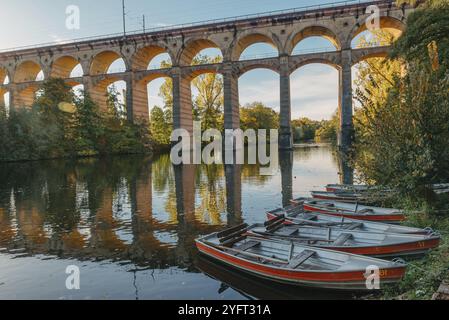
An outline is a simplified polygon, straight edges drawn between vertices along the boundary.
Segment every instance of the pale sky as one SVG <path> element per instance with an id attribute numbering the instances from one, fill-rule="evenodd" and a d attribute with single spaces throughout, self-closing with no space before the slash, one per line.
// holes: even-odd
<path id="1" fill-rule="evenodd" d="M 0 49 L 4 49 L 49 42 L 123 32 L 122 19 L 121 0 L 10 0 L 2 0 L 0 36 L 1 40 Z M 225 0 L 220 1 L 192 0 L 126 0 L 126 17 L 127 31 L 142 29 L 142 15 L 145 14 L 147 28 L 200 21 L 298 7 L 331 2 L 324 0 Z M 318 120 L 330 118 L 338 105 L 338 72 L 331 67 L 320 64 L 306 65 L 294 72 L 291 78 L 292 112 L 293 119 L 303 116 Z M 279 76 L 270 70 L 256 69 L 243 75 L 239 80 L 240 103 L 244 104 L 255 101 L 260 101 L 279 111 Z M 67 5 L 77 5 L 80 9 L 81 24 L 79 30 L 68 30 L 65 26 Z M 298 54 L 302 51 L 319 48 L 331 49 L 332 45 L 327 40 L 320 38 L 308 38 L 300 43 L 295 50 Z M 243 55 L 256 55 L 276 52 L 268 46 L 260 44 L 249 48 Z M 162 105 L 157 93 L 160 81 L 155 81 L 149 86 L 150 105 Z"/>

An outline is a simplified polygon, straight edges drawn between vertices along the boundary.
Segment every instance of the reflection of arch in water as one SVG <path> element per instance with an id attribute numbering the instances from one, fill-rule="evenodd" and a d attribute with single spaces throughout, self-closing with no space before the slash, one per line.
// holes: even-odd
<path id="1" fill-rule="evenodd" d="M 184 165 L 174 166 L 175 177 L 176 197 L 178 219 L 180 222 L 185 221 L 194 221 L 195 219 L 194 215 L 195 211 L 195 173 L 196 165 Z"/>
<path id="2" fill-rule="evenodd" d="M 102 196 L 101 205 L 95 213 L 95 218 L 91 227 L 91 246 L 95 247 L 102 255 L 119 250 L 123 250 L 127 247 L 114 231 L 117 226 L 117 223 L 114 218 L 113 213 L 113 193 L 111 189 L 107 187 Z M 106 250 L 106 253 L 101 251 Z"/>
<path id="3" fill-rule="evenodd" d="M 12 217 L 10 216 L 9 209 L 8 207 L 0 207 L 0 244 L 3 248 L 9 245 L 16 235 L 16 231 L 12 223 Z"/>
<path id="4" fill-rule="evenodd" d="M 114 258 L 118 261 L 130 259 L 138 264 L 164 268 L 178 265 L 190 267 L 196 253 L 194 240 L 201 234 L 217 231 L 221 227 L 208 225 L 195 220 L 195 216 L 180 219 L 179 223 L 166 222 L 154 219 L 152 209 L 152 185 L 151 162 L 142 165 L 140 171 L 127 171 L 121 159 L 116 165 L 113 161 L 100 162 L 83 162 L 81 170 L 73 170 L 64 166 L 60 167 L 57 162 L 48 163 L 38 176 L 26 175 L 31 178 L 22 182 L 33 187 L 32 193 L 21 194 L 17 207 L 18 234 L 14 237 L 6 239 L 6 247 L 12 243 L 26 247 L 33 253 L 49 254 L 57 251 L 60 257 L 102 260 Z M 132 216 L 123 221 L 114 213 L 113 200 L 117 185 L 124 177 L 128 182 L 129 194 L 126 198 L 126 204 L 132 203 Z M 77 186 L 73 188 L 75 196 L 70 195 L 67 205 L 53 198 L 62 196 L 54 188 L 65 181 Z M 77 211 L 79 219 L 71 221 L 62 227 L 57 225 L 62 222 L 50 212 L 57 212 L 59 207 L 62 211 Z M 195 166 L 192 170 L 184 170 L 184 192 L 188 188 L 189 194 L 194 195 L 194 188 L 192 184 Z M 0 211 L 1 228 L 12 223 L 12 216 Z M 122 240 L 116 231 L 121 228 L 128 234 L 132 233 L 133 239 L 132 243 Z M 183 205 L 192 207 L 194 196 L 180 197 L 186 201 Z M 48 192 L 42 192 L 42 185 L 50 185 L 49 191 L 54 194 L 49 198 Z M 42 214 L 49 201 L 53 203 L 49 214 Z M 76 203 L 79 195 L 83 197 L 83 204 Z M 122 170 L 119 175 L 110 173 Z M 56 176 L 49 172 L 57 172 Z M 101 185 L 101 191 L 96 188 Z M 29 169 L 35 170 L 34 166 Z"/>
<path id="5" fill-rule="evenodd" d="M 28 248 L 32 249 L 41 247 L 47 244 L 48 240 L 45 228 L 45 217 L 37 208 L 32 206 L 30 207 L 24 204 L 23 205 L 17 204 L 16 209 L 17 226 L 18 228 L 17 235 L 25 240 Z"/>
<path id="6" fill-rule="evenodd" d="M 224 173 L 221 165 L 202 165 L 198 167 L 196 183 L 200 202 L 195 209 L 195 217 L 197 222 L 212 225 L 223 225 L 222 216 L 226 209 L 226 202 L 225 187 L 223 183 Z"/>
<path id="7" fill-rule="evenodd" d="M 142 166 L 137 178 L 130 183 L 130 188 L 132 207 L 132 227 L 133 239 L 132 252 L 136 254 L 140 251 L 145 257 L 150 258 L 154 251 L 159 255 L 167 256 L 167 249 L 174 245 L 173 241 L 167 240 L 160 236 L 163 234 L 171 234 L 176 230 L 175 226 L 167 222 L 163 222 L 159 221 L 153 217 L 152 196 L 152 180 L 151 161 Z"/>

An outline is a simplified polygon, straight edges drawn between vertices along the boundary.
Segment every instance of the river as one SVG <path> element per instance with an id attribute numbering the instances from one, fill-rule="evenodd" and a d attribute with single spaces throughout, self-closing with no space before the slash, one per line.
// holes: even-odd
<path id="1" fill-rule="evenodd" d="M 339 162 L 329 146 L 305 146 L 280 154 L 279 168 L 273 176 L 260 176 L 258 165 L 196 165 L 172 166 L 168 154 L 150 158 L 138 156 L 117 157 L 104 159 L 63 160 L 0 164 L 0 299 L 261 299 L 286 299 L 335 298 L 337 294 L 275 285 L 242 274 L 200 256 L 194 245 L 195 238 L 242 222 L 252 223 L 264 221 L 266 211 L 285 205 L 293 197 L 308 196 L 310 190 L 321 189 L 326 183 L 339 183 L 342 177 Z M 80 290 L 67 290 L 66 283 L 68 266 L 77 266 L 80 271 Z"/>

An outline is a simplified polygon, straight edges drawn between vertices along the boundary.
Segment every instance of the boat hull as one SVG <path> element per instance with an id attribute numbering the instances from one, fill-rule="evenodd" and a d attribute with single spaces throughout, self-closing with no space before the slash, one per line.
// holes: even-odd
<path id="1" fill-rule="evenodd" d="M 326 289 L 347 290 L 368 290 L 364 271 L 330 272 L 313 272 L 286 270 L 273 267 L 259 263 L 246 260 L 219 250 L 197 240 L 196 245 L 198 249 L 201 253 L 244 272 L 250 273 L 259 277 L 286 284 L 310 287 Z M 401 280 L 404 275 L 406 269 L 406 265 L 399 265 L 396 267 L 391 267 L 380 270 L 380 280 L 381 286 L 386 284 L 395 283 Z"/>
<path id="2" fill-rule="evenodd" d="M 352 197 L 348 196 L 344 197 L 336 195 L 332 193 L 328 194 L 330 195 L 322 194 L 312 194 L 312 196 L 314 199 L 323 200 L 330 200 L 343 202 L 350 203 L 362 202 L 365 200 L 364 199 L 357 197 Z"/>
<path id="3" fill-rule="evenodd" d="M 340 246 L 320 244 L 312 244 L 307 242 L 310 240 L 304 240 L 293 237 L 285 238 L 287 237 L 276 236 L 274 233 L 272 236 L 262 235 L 258 233 L 249 231 L 248 233 L 252 236 L 260 237 L 268 239 L 272 238 L 275 239 L 288 240 L 313 247 L 330 250 L 334 250 L 342 252 L 360 255 L 376 257 L 378 258 L 407 256 L 422 255 L 433 249 L 437 248 L 440 243 L 440 239 L 436 238 L 422 239 L 418 241 L 414 241 L 403 243 L 380 245 L 350 246 Z"/>
<path id="4" fill-rule="evenodd" d="M 376 188 L 374 187 L 370 187 L 365 185 L 327 185 L 326 187 L 326 191 L 329 192 L 335 193 L 336 192 L 355 191 L 360 192 L 364 192 L 370 190 L 370 188 L 374 189 L 372 190 L 376 190 Z"/>
<path id="5" fill-rule="evenodd" d="M 424 229 L 403 227 L 396 224 L 390 223 L 386 223 L 379 221 L 370 221 L 366 220 L 356 219 L 352 217 L 343 217 L 345 218 L 354 223 L 358 221 L 363 223 L 372 225 L 373 224 L 380 224 L 385 225 L 391 228 L 394 228 L 393 231 L 389 231 L 379 230 L 372 228 L 369 230 L 361 230 L 359 231 L 378 232 L 385 232 L 416 235 L 428 235 L 434 232 L 430 229 Z M 290 218 L 287 214 L 285 217 L 284 225 L 292 225 L 299 224 L 292 220 L 296 218 Z M 275 219 L 280 216 L 272 212 L 267 212 L 267 220 L 269 221 Z M 340 218 L 341 216 L 332 215 L 323 212 L 319 213 L 315 211 L 314 214 L 318 214 L 322 216 L 332 217 L 336 217 Z M 303 225 L 307 225 L 307 223 L 303 223 Z M 348 220 L 344 220 L 347 222 Z"/>
<path id="6" fill-rule="evenodd" d="M 350 212 L 343 212 L 345 211 L 336 212 L 330 209 L 326 209 L 308 204 L 304 204 L 304 210 L 321 213 L 327 214 L 335 216 L 344 217 L 353 219 L 370 221 L 390 223 L 399 223 L 405 220 L 405 215 L 401 213 L 395 214 L 365 214 L 363 215 Z"/>

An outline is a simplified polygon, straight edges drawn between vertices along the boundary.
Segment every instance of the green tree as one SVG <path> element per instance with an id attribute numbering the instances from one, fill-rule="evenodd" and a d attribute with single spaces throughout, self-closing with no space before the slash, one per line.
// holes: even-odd
<path id="1" fill-rule="evenodd" d="M 123 112 L 126 108 L 125 104 L 120 104 L 115 92 L 111 91 L 109 95 L 109 108 L 105 115 L 101 115 L 97 106 L 86 91 L 83 98 L 76 97 L 62 79 L 47 79 L 40 88 L 39 93 L 32 106 L 19 108 L 12 107 L 8 117 L 4 108 L 0 108 L 0 161 L 31 160 L 104 154 L 142 153 L 148 151 L 151 146 L 149 132 L 147 124 L 137 124 L 128 122 Z"/>
<path id="2" fill-rule="evenodd" d="M 409 61 L 417 61 L 426 62 L 432 64 L 434 63 L 433 59 L 437 59 L 440 64 L 448 65 L 449 57 L 449 25 L 448 20 L 449 8 L 449 4 L 447 0 L 428 0 L 422 4 L 422 8 L 415 11 L 407 18 L 407 30 L 398 40 L 393 48 L 392 57 L 399 58 Z"/>
<path id="3" fill-rule="evenodd" d="M 83 156 L 93 155 L 104 152 L 106 148 L 103 137 L 105 132 L 105 127 L 102 119 L 100 115 L 98 106 L 92 100 L 88 92 L 83 92 L 83 98 L 75 98 L 76 111 L 75 116 L 76 138 L 76 150 L 78 155 Z"/>
<path id="4" fill-rule="evenodd" d="M 165 78 L 164 82 L 161 86 L 159 90 L 159 97 L 162 98 L 163 102 L 164 102 L 164 106 L 163 106 L 165 110 L 170 110 L 172 113 L 173 105 L 173 82 L 171 78 Z M 167 61 L 162 61 L 161 64 L 161 68 L 166 68 L 171 66 L 171 63 Z"/>
<path id="5" fill-rule="evenodd" d="M 260 102 L 253 102 L 255 103 L 248 104 L 240 108 L 240 112 L 241 126 L 242 130 L 251 129 L 279 129 L 279 114 L 271 108 L 266 106 Z"/>
<path id="6" fill-rule="evenodd" d="M 142 153 L 150 146 L 149 135 L 149 129 L 145 123 L 137 124 L 129 122 L 126 117 L 126 105 L 119 100 L 120 93 L 113 86 L 108 92 L 107 105 L 108 109 L 104 117 L 105 125 L 105 129 L 103 138 L 106 143 L 107 149 L 103 152 L 117 154 L 125 154 Z"/>
<path id="7" fill-rule="evenodd" d="M 449 76 L 447 58 L 447 17 L 449 13 L 449 4 L 431 0 L 426 6 L 416 11 L 409 17 L 406 31 L 394 45 L 392 57 L 405 62 L 408 68 L 405 75 L 396 71 L 391 73 L 387 79 L 385 75 L 370 79 L 372 83 L 368 90 L 356 93 L 361 104 L 358 117 L 359 121 L 356 146 L 357 156 L 355 161 L 358 171 L 364 180 L 392 186 L 407 191 L 416 191 L 428 184 L 449 180 L 449 151 L 446 144 L 449 139 Z"/>
<path id="8" fill-rule="evenodd" d="M 223 77 L 214 73 L 204 73 L 192 80 L 192 84 L 197 93 L 197 94 L 193 101 L 193 111 L 195 119 L 202 122 L 202 129 L 203 131 L 211 128 L 221 130 L 223 130 L 223 107 L 224 103 L 223 90 Z M 199 55 L 193 59 L 193 64 L 213 64 L 222 62 L 222 57 L 218 56 L 214 58 L 211 58 L 207 56 Z"/>
<path id="9" fill-rule="evenodd" d="M 74 116 L 74 95 L 71 87 L 66 84 L 63 79 L 55 78 L 48 78 L 41 86 L 33 105 L 36 117 L 43 117 L 43 121 L 47 122 L 50 127 L 52 127 L 51 134 L 54 136 L 48 137 L 48 142 L 53 141 L 54 145 L 49 146 L 54 157 L 62 156 L 71 152 L 75 139 Z"/>
<path id="10" fill-rule="evenodd" d="M 316 130 L 315 137 L 315 141 L 319 143 L 326 142 L 327 142 L 331 143 L 335 145 L 337 142 L 337 136 L 339 125 L 339 119 L 338 114 L 336 111 L 330 120 L 324 120 L 320 122 L 320 127 Z"/>
<path id="11" fill-rule="evenodd" d="M 295 120 L 292 121 L 292 125 L 294 136 L 294 141 L 297 142 L 302 142 L 313 141 L 315 138 L 315 134 L 317 130 L 320 126 L 320 122 L 319 121 L 315 121 L 305 117 Z"/>
<path id="12" fill-rule="evenodd" d="M 170 137 L 172 128 L 171 119 L 171 114 L 168 110 L 164 111 L 161 107 L 155 106 L 152 110 L 150 116 L 151 121 L 150 126 L 151 135 L 154 142 L 158 147 L 164 147 L 170 145 Z"/>

